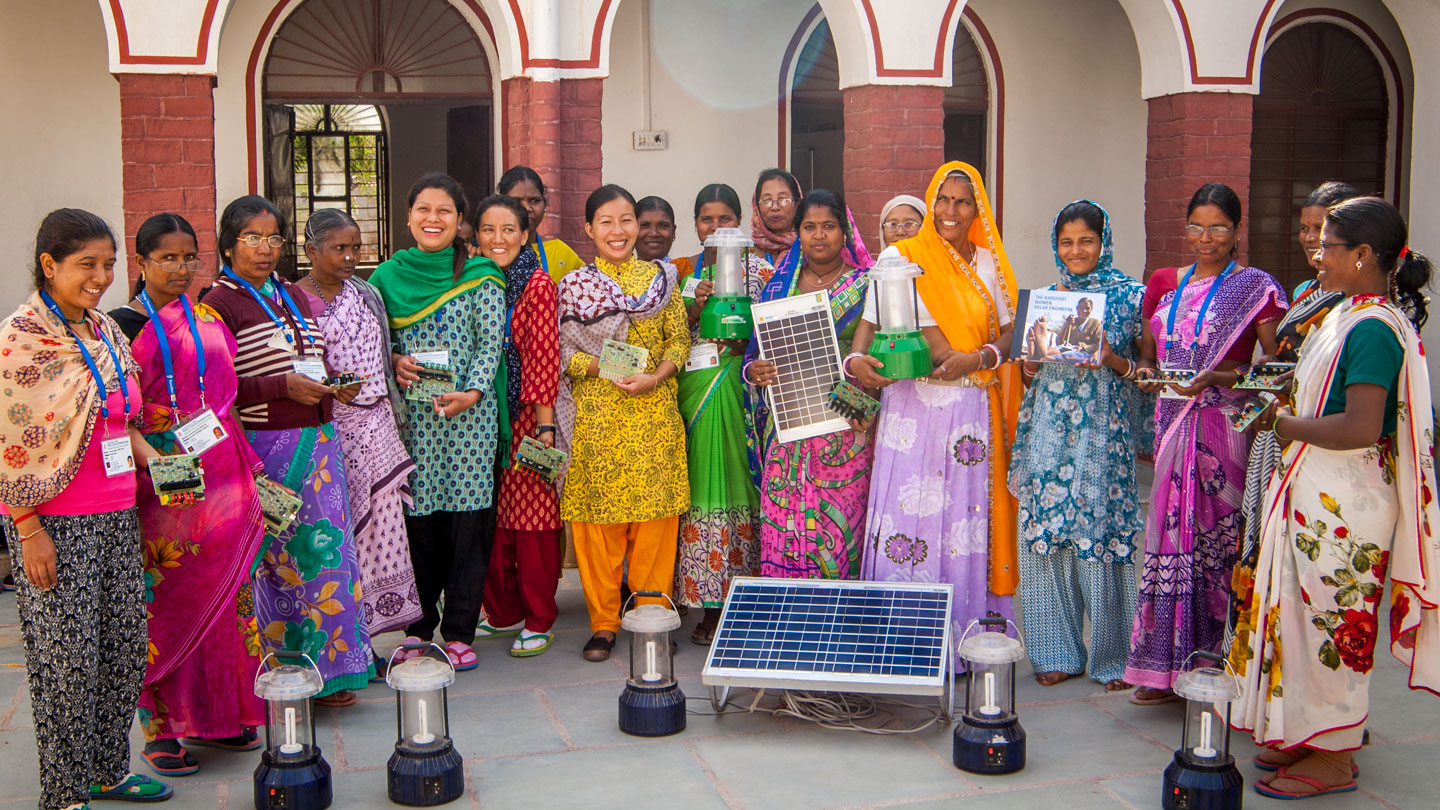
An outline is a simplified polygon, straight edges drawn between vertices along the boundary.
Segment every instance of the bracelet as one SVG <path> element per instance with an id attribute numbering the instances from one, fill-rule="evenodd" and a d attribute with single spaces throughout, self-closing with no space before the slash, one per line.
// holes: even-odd
<path id="1" fill-rule="evenodd" d="M 982 369 L 989 370 L 999 369 L 1003 362 L 1003 358 L 999 348 L 993 344 L 986 344 L 981 347 L 982 359 Z M 983 365 L 984 357 L 983 353 L 985 349 L 991 350 L 995 357 L 993 365 L 987 366 Z"/>
<path id="2" fill-rule="evenodd" d="M 36 510 L 31 510 L 11 515 L 12 521 L 18 528 L 20 522 L 30 517 L 36 516 L 37 514 Z"/>
<path id="3" fill-rule="evenodd" d="M 1278 414 L 1272 423 L 1271 430 L 1277 441 L 1289 441 L 1283 438 L 1278 429 L 1281 419 L 1285 418 L 1285 414 Z"/>
<path id="4" fill-rule="evenodd" d="M 842 371 L 847 377 L 856 378 L 855 374 L 849 370 L 849 364 L 851 360 L 858 357 L 865 356 L 867 353 L 859 352 L 852 352 L 843 359 L 842 364 Z"/>
<path id="5" fill-rule="evenodd" d="M 749 371 L 754 362 L 753 360 L 742 365 L 741 374 L 742 381 L 750 385 L 756 385 L 749 375 Z M 844 369 L 843 364 L 842 366 L 842 372 Z"/>
<path id="6" fill-rule="evenodd" d="M 20 535 L 20 539 L 22 543 L 26 541 L 45 530 L 43 523 L 41 526 L 28 534 Z"/>

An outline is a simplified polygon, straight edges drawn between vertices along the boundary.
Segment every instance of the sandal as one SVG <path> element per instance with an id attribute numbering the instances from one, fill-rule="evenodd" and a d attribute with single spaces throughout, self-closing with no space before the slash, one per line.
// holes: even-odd
<path id="1" fill-rule="evenodd" d="M 1035 673 L 1035 679 L 1041 686 L 1048 687 L 1054 686 L 1078 675 L 1078 673 L 1069 673 L 1061 671 L 1049 671 L 1051 672 Z"/>
<path id="2" fill-rule="evenodd" d="M 1114 679 L 1105 683 L 1105 690 L 1108 692 L 1119 692 L 1128 690 L 1134 688 L 1134 685 L 1127 682 L 1122 679 Z"/>
<path id="3" fill-rule="evenodd" d="M 400 650 L 400 646 L 415 645 L 426 643 L 426 641 L 415 636 L 407 636 L 402 640 L 401 644 L 396 647 L 398 653 L 392 653 L 392 659 L 398 661 L 405 661 L 420 656 L 426 652 L 420 649 Z"/>
<path id="4" fill-rule="evenodd" d="M 122 782 L 111 786 L 92 784 L 89 789 L 91 801 L 109 800 L 146 803 L 168 800 L 173 794 L 173 789 L 168 785 L 151 778 L 131 772 Z"/>
<path id="5" fill-rule="evenodd" d="M 348 707 L 354 705 L 359 699 L 353 691 L 343 689 L 331 694 L 314 698 L 313 702 L 316 706 L 338 708 Z"/>
<path id="6" fill-rule="evenodd" d="M 1132 704 L 1145 706 L 1154 705 L 1160 705 L 1179 701 L 1183 699 L 1169 689 L 1161 689 L 1141 686 L 1130 696 L 1129 700 Z"/>
<path id="7" fill-rule="evenodd" d="M 1294 792 L 1282 790 L 1264 781 L 1256 781 L 1253 786 L 1256 792 L 1269 797 L 1286 800 L 1300 799 L 1358 790 L 1358 783 L 1352 778 L 1349 782 L 1338 785 L 1329 785 L 1313 777 L 1288 773 L 1287 767 L 1281 767 L 1272 779 L 1287 779 L 1299 782 L 1314 788 L 1316 792 Z"/>
<path id="8" fill-rule="evenodd" d="M 1252 763 L 1258 770 L 1271 773 L 1277 773 L 1281 770 L 1290 766 L 1304 758 L 1304 757 L 1292 757 L 1289 762 L 1281 764 L 1261 759 L 1267 754 L 1279 754 L 1290 756 L 1287 752 L 1268 750 L 1252 758 Z M 1357 762 L 1351 761 L 1351 778 L 1358 777 L 1360 770 Z"/>
<path id="9" fill-rule="evenodd" d="M 142 757 L 153 771 L 162 776 L 174 777 L 191 775 L 199 771 L 200 765 L 183 745 L 176 739 L 165 739 L 147 742 L 142 751 Z"/>
<path id="10" fill-rule="evenodd" d="M 490 624 L 487 619 L 482 619 L 476 629 L 476 639 L 506 638 L 518 636 L 524 628 L 524 622 L 520 621 L 510 626 L 502 627 L 497 627 Z"/>
<path id="11" fill-rule="evenodd" d="M 696 625 L 689 638 L 694 645 L 709 647 L 713 641 L 716 628 L 712 626 L 709 626 L 702 621 Z"/>
<path id="12" fill-rule="evenodd" d="M 13 574 L 7 574 L 0 583 L 0 591 L 10 592 L 17 590 L 17 587 L 14 579 Z"/>
<path id="13" fill-rule="evenodd" d="M 457 672 L 473 670 L 478 667 L 478 659 L 472 647 L 462 642 L 456 641 L 450 641 L 445 644 L 444 648 L 447 656 L 452 666 Z"/>
<path id="14" fill-rule="evenodd" d="M 541 654 L 547 650 L 554 638 L 554 634 L 549 632 L 538 633 L 523 629 L 518 635 L 514 642 L 510 651 L 510 656 L 519 658 L 536 656 Z"/>
<path id="15" fill-rule="evenodd" d="M 260 749 L 262 744 L 255 728 L 245 727 L 240 735 L 224 738 L 216 739 L 184 738 L 184 744 L 191 746 L 213 748 L 236 752 L 246 752 Z"/>
<path id="16" fill-rule="evenodd" d="M 593 662 L 603 662 L 609 658 L 616 641 L 615 636 L 607 639 L 595 633 L 582 649 L 582 654 L 585 660 Z"/>

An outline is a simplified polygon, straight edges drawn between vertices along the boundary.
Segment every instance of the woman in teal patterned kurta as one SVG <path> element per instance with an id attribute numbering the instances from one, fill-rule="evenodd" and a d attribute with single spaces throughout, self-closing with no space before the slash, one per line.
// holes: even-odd
<path id="1" fill-rule="evenodd" d="M 504 414 L 505 382 L 500 357 L 504 328 L 504 277 L 492 261 L 479 257 L 466 259 L 466 248 L 456 235 L 464 214 L 465 198 L 458 184 L 446 175 L 430 174 L 419 179 L 409 194 L 409 225 L 419 247 L 401 251 L 379 267 L 369 281 L 381 292 L 389 316 L 398 383 L 406 389 L 417 380 L 418 361 L 444 365 L 454 377 L 454 390 L 425 401 L 407 400 L 408 424 L 401 435 L 417 467 L 409 482 L 414 503 L 406 520 L 420 601 L 425 614 L 406 630 L 415 639 L 430 639 L 438 626 L 451 660 L 459 670 L 476 666 L 472 645 L 481 609 L 482 590 L 493 540 L 494 521 L 485 513 L 492 508 L 497 443 L 509 418 Z M 437 604 L 443 594 L 445 606 L 443 621 Z"/>
<path id="2" fill-rule="evenodd" d="M 1057 362 L 1024 365 L 1023 377 L 1030 383 L 1019 414 L 1008 485 L 1017 498 L 1022 610 L 1028 649 L 1038 682 L 1047 687 L 1083 670 L 1112 692 L 1130 687 L 1123 679 L 1137 594 L 1132 558 L 1144 525 L 1136 488 L 1135 455 L 1153 443 L 1152 404 L 1126 376 L 1135 370 L 1144 287 L 1114 267 L 1109 215 L 1100 206 L 1082 199 L 1063 208 L 1052 229 L 1052 247 L 1063 282 L 1050 288 L 1104 295 L 1104 341 L 1099 364 L 1083 366 Z M 1089 617 L 1093 632 L 1088 655 L 1081 635 L 1085 616 Z"/>

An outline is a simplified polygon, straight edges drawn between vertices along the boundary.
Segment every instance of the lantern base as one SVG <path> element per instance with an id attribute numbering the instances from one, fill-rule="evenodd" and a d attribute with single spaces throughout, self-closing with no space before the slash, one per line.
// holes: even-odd
<path id="1" fill-rule="evenodd" d="M 888 379 L 912 379 L 927 376 L 932 372 L 930 347 L 920 331 L 907 332 L 876 333 L 870 346 L 869 354 L 881 361 L 883 367 L 875 371 Z"/>
<path id="2" fill-rule="evenodd" d="M 685 696 L 676 683 L 658 687 L 647 687 L 628 682 L 619 699 L 619 727 L 622 732 L 637 736 L 655 737 L 676 734 L 686 729 L 686 717 Z"/>
<path id="3" fill-rule="evenodd" d="M 427 751 L 403 749 L 398 745 L 387 764 L 388 796 L 393 803 L 409 806 L 430 806 L 448 803 L 461 797 L 465 790 L 463 759 L 450 740 L 442 745 Z"/>
<path id="4" fill-rule="evenodd" d="M 708 339 L 749 340 L 753 331 L 753 320 L 751 312 L 751 300 L 746 296 L 712 295 L 707 301 L 702 311 L 699 323 L 701 337 Z"/>
<path id="5" fill-rule="evenodd" d="M 269 750 L 262 752 L 261 761 L 254 774 L 254 803 L 257 810 L 324 810 L 332 804 L 331 768 L 323 758 L 318 747 L 313 747 L 307 756 L 294 759 L 277 760 Z"/>
<path id="6" fill-rule="evenodd" d="M 992 722 L 969 714 L 963 716 L 953 735 L 952 760 L 956 767 L 967 772 L 979 774 L 1003 774 L 1016 772 L 1024 768 L 1026 759 L 1026 734 L 1014 713 L 1007 713 Z"/>
<path id="7" fill-rule="evenodd" d="M 1242 807 L 1244 782 L 1232 756 L 1214 764 L 1202 763 L 1182 752 L 1176 752 L 1174 759 L 1164 772 L 1162 803 L 1163 810 L 1238 810 Z"/>

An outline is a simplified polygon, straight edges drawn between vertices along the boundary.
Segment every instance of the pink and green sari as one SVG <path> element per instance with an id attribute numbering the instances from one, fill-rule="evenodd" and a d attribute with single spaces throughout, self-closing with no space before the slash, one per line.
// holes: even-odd
<path id="1" fill-rule="evenodd" d="M 141 370 L 144 428 L 148 441 L 163 454 L 181 454 L 172 429 L 206 407 L 214 410 L 228 437 L 203 453 L 205 499 L 190 505 L 161 506 L 148 476 L 141 475 L 138 501 L 145 572 L 149 640 L 147 673 L 139 703 L 141 722 L 147 739 L 232 737 L 264 721 L 263 705 L 251 687 L 260 651 L 249 577 L 250 566 L 263 541 L 263 526 L 253 475 L 260 463 L 231 412 L 237 393 L 234 339 L 210 308 L 196 304 L 194 312 L 205 355 L 204 397 L 202 401 L 196 346 L 179 299 L 159 309 L 158 320 L 146 324 L 130 348 Z M 174 368 L 178 416 L 168 394 L 157 329 L 166 334 Z"/>

